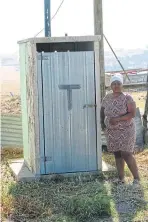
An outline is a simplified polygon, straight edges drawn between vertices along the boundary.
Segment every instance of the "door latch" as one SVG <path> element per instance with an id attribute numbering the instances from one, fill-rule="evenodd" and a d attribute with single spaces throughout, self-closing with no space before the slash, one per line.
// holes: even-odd
<path id="1" fill-rule="evenodd" d="M 85 108 L 90 108 L 97 107 L 97 104 L 86 104 L 83 106 L 83 110 Z"/>

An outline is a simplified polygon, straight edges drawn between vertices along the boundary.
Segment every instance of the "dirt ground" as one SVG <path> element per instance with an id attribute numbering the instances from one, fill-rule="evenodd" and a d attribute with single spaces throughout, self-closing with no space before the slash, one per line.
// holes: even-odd
<path id="1" fill-rule="evenodd" d="M 0 67 L 0 84 L 1 86 L 0 91 L 0 95 L 20 95 L 20 76 L 19 72 L 16 68 L 12 67 Z"/>
<path id="2" fill-rule="evenodd" d="M 1 99 L 1 114 L 13 114 L 11 115 L 21 114 L 21 101 L 20 96 L 2 96 Z"/>
<path id="3" fill-rule="evenodd" d="M 1 106 L 1 114 L 20 114 L 21 112 L 21 108 L 20 91 L 20 78 L 19 71 L 18 71 L 13 67 L 0 67 L 0 86 Z"/>

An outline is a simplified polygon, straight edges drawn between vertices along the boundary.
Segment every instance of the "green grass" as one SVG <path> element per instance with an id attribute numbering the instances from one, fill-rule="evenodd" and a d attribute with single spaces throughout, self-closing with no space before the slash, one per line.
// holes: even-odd
<path id="1" fill-rule="evenodd" d="M 24 221 L 32 219 L 40 219 L 51 217 L 52 221 L 56 221 L 63 217 L 70 218 L 70 221 L 86 221 L 86 219 L 90 219 L 97 216 L 104 216 L 111 215 L 110 204 L 111 197 L 107 193 L 107 191 L 103 183 L 98 181 L 97 177 L 91 178 L 92 177 L 84 178 L 74 178 L 70 181 L 67 179 L 63 179 L 63 181 L 58 180 L 58 177 L 52 181 L 47 180 L 45 181 L 26 183 L 16 183 L 12 177 L 11 172 L 6 163 L 4 163 L 2 167 L 3 173 L 3 178 L 2 187 L 3 191 L 2 200 L 3 205 L 2 206 L 3 217 L 9 217 L 11 214 L 11 218 L 17 221 Z"/>
<path id="2" fill-rule="evenodd" d="M 148 198 L 148 176 L 147 172 L 148 150 L 143 151 L 145 152 L 136 155 L 137 160 L 142 180 L 142 184 L 140 188 L 136 188 L 128 184 L 132 181 L 131 175 L 127 171 L 126 174 L 127 184 L 120 186 L 116 184 L 115 180 L 117 176 L 116 172 L 108 173 L 103 173 L 98 176 L 85 176 L 66 179 L 57 176 L 51 181 L 47 180 L 43 180 L 36 182 L 24 183 L 15 181 L 9 168 L 7 159 L 10 155 L 7 150 L 3 159 L 2 164 L 2 214 L 3 218 L 8 218 L 18 222 L 32 222 L 43 222 L 47 221 L 58 222 L 82 222 L 84 221 L 89 222 L 106 221 L 110 222 L 115 221 L 144 221 L 148 216 L 148 210 L 147 206 Z M 127 214 L 117 212 L 116 208 L 120 203 L 129 204 L 129 208 L 131 208 L 131 212 Z M 110 164 L 114 165 L 114 160 L 112 155 L 104 154 L 103 159 Z M 13 152 L 13 158 L 17 157 L 21 154 Z"/>

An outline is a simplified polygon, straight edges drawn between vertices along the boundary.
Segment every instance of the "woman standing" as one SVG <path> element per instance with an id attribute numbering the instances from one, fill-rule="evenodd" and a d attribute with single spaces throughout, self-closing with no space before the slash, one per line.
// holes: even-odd
<path id="1" fill-rule="evenodd" d="M 134 178 L 134 183 L 139 182 L 139 175 L 138 170 L 135 159 L 134 160 L 133 154 L 135 143 L 136 136 L 135 129 L 135 124 L 133 119 L 135 116 L 136 111 L 136 107 L 135 103 L 130 95 L 127 95 L 122 92 L 123 81 L 123 77 L 121 74 L 117 74 L 111 77 L 111 88 L 113 93 L 106 95 L 102 102 L 101 113 L 101 122 L 102 130 L 105 130 L 106 135 L 107 139 L 108 151 L 114 153 L 116 164 L 117 169 L 119 176 L 119 181 L 124 183 L 124 166 L 126 162 Z"/>

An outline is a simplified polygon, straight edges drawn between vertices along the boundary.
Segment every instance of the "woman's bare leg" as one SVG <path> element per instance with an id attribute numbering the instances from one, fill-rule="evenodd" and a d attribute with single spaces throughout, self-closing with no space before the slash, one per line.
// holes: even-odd
<path id="1" fill-rule="evenodd" d="M 133 158 L 133 154 L 129 152 L 125 152 L 121 151 L 122 158 L 124 159 L 127 164 L 127 165 L 131 172 L 135 180 L 140 180 L 139 173 L 138 174 L 138 169 L 134 156 Z"/>
<path id="2" fill-rule="evenodd" d="M 116 163 L 117 171 L 118 171 L 119 179 L 122 181 L 124 181 L 124 168 L 125 162 L 122 156 L 120 151 L 116 152 L 114 152 L 115 159 Z"/>

